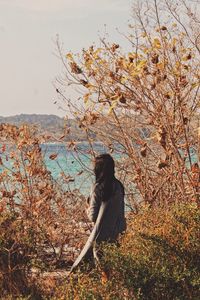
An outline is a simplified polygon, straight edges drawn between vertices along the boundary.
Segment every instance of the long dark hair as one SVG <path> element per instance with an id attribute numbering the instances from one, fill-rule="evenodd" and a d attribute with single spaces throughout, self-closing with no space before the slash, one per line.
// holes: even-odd
<path id="1" fill-rule="evenodd" d="M 94 170 L 96 182 L 96 192 L 100 197 L 102 201 L 108 201 L 112 193 L 113 189 L 113 185 L 115 178 L 115 174 L 114 176 L 115 170 L 115 164 L 113 159 L 110 155 L 105 153 L 100 155 L 95 158 Z"/>

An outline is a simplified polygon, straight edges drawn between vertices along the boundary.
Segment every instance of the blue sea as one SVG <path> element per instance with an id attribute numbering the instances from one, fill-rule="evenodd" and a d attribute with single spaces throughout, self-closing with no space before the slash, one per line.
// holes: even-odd
<path id="1" fill-rule="evenodd" d="M 50 143 L 41 145 L 42 150 L 44 157 L 44 161 L 47 168 L 51 173 L 52 177 L 56 180 L 58 184 L 61 184 L 64 188 L 73 190 L 77 189 L 84 194 L 88 194 L 91 186 L 94 180 L 92 160 L 90 149 L 89 150 L 88 143 L 82 143 L 76 145 L 76 150 L 69 150 L 65 144 L 60 144 Z M 95 152 L 100 154 L 101 153 L 106 152 L 106 148 L 100 143 L 96 143 L 94 146 Z M 56 158 L 52 160 L 51 157 L 52 154 L 57 154 Z M 65 182 L 65 178 L 69 178 L 69 182 L 67 185 Z"/>
<path id="2" fill-rule="evenodd" d="M 89 147 L 87 142 L 76 145 L 76 151 L 67 149 L 65 144 L 45 144 L 41 146 L 44 156 L 44 161 L 48 169 L 51 173 L 53 178 L 65 188 L 73 190 L 77 189 L 83 194 L 88 194 L 91 186 L 94 180 L 92 161 L 92 158 L 90 152 L 91 148 Z M 103 144 L 99 143 L 95 143 L 94 146 L 95 153 L 98 154 L 105 152 L 107 152 L 107 150 Z M 191 157 L 193 163 L 198 161 L 197 156 L 195 153 L 194 149 L 191 148 Z M 63 179 L 63 176 L 69 177 L 71 181 L 67 185 L 62 183 Z M 121 155 L 114 153 L 113 156 L 116 161 L 121 159 Z M 51 160 L 50 157 L 53 154 L 57 154 L 56 160 Z M 189 168 L 189 161 L 190 160 L 186 159 L 186 164 Z"/>
<path id="3" fill-rule="evenodd" d="M 90 151 L 87 141 L 76 145 L 76 150 L 69 150 L 65 144 L 57 143 L 52 143 L 42 144 L 41 147 L 45 164 L 47 168 L 51 173 L 53 179 L 66 190 L 73 190 L 77 189 L 83 194 L 88 195 L 91 186 L 94 180 L 92 161 L 92 157 Z M 105 152 L 107 152 L 107 150 L 103 144 L 99 143 L 95 143 L 94 146 L 95 153 L 98 154 Z M 197 161 L 197 157 L 194 151 L 191 151 L 193 163 Z M 122 157 L 118 154 L 113 154 L 116 161 Z M 10 164 L 9 160 L 7 163 L 4 158 L 3 160 L 6 165 Z M 51 159 L 51 155 L 55 155 L 55 159 Z M 66 184 L 66 177 L 68 182 Z M 3 169 L 0 167 L 0 171 Z"/>
<path id="4" fill-rule="evenodd" d="M 47 168 L 51 173 L 52 178 L 64 189 L 69 190 L 79 190 L 83 194 L 88 194 L 89 191 L 94 180 L 92 159 L 91 150 L 87 142 L 77 143 L 75 149 L 68 150 L 67 145 L 59 143 L 47 143 L 41 145 L 42 153 L 44 162 Z M 9 169 L 13 169 L 13 161 L 6 159 L 7 155 L 11 150 L 15 151 L 13 147 L 8 145 L 5 152 L 0 152 L 0 158 L 5 166 Z M 106 148 L 100 143 L 94 143 L 94 150 L 96 155 L 101 153 L 106 152 Z M 3 171 L 4 167 L 0 165 L 0 172 Z M 0 149 L 3 147 L 0 143 Z"/>

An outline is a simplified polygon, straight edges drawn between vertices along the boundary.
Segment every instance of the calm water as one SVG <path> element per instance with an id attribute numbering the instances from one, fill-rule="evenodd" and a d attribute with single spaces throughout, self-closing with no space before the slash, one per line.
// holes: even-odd
<path id="1" fill-rule="evenodd" d="M 44 157 L 44 161 L 47 168 L 51 173 L 52 177 L 65 189 L 70 190 L 78 189 L 82 194 L 88 194 L 92 183 L 94 179 L 92 168 L 92 161 L 91 156 L 89 152 L 89 148 L 87 143 L 82 143 L 77 146 L 77 151 L 72 150 L 68 150 L 64 144 L 57 144 L 51 143 L 41 145 L 42 151 Z M 100 143 L 95 143 L 94 147 L 96 154 L 106 152 L 106 148 Z M 197 157 L 193 151 L 191 151 L 193 162 L 197 162 Z M 11 163 L 3 158 L 3 162 L 11 168 Z M 51 154 L 57 154 L 57 156 L 54 160 L 50 159 Z M 120 159 L 121 156 L 114 154 L 115 160 Z M 63 179 L 65 178 L 69 179 L 69 184 Z M 0 166 L 0 172 L 2 169 Z"/>
<path id="2" fill-rule="evenodd" d="M 77 189 L 84 194 L 88 194 L 89 191 L 94 178 L 92 170 L 92 160 L 88 143 L 82 143 L 76 146 L 77 151 L 67 149 L 65 145 L 63 144 L 47 143 L 49 144 L 42 144 L 41 147 L 43 155 L 44 162 L 47 168 L 51 173 L 51 174 L 54 179 L 59 184 L 63 186 L 61 187 L 68 190 L 70 189 L 72 190 Z M 1 153 L 1 150 L 0 151 L 0 157 L 2 160 L 4 165 L 10 169 L 14 168 L 13 167 L 13 162 L 7 159 L 7 154 L 11 149 L 8 145 L 6 152 Z M 99 143 L 94 144 L 95 153 L 98 154 L 102 153 L 106 151 L 105 147 Z M 52 154 L 57 155 L 55 159 L 51 159 Z M 0 164 L 0 172 L 4 169 Z M 0 149 L 1 149 L 2 145 L 0 143 Z M 13 147 L 11 151 L 15 151 Z"/>
<path id="3" fill-rule="evenodd" d="M 63 184 L 63 178 L 69 177 L 70 181 L 69 184 L 65 184 L 66 188 L 75 189 L 79 189 L 83 194 L 88 193 L 91 185 L 94 179 L 92 171 L 92 162 L 91 155 L 88 153 L 89 149 L 87 143 L 82 143 L 78 147 L 78 151 L 68 150 L 65 145 L 61 144 L 46 144 L 42 145 L 42 149 L 44 156 L 44 161 L 46 165 L 48 170 L 51 172 L 52 176 L 58 183 Z M 100 153 L 107 151 L 101 144 L 95 144 L 95 152 Z M 53 160 L 49 158 L 53 154 L 57 154 L 57 158 Z"/>

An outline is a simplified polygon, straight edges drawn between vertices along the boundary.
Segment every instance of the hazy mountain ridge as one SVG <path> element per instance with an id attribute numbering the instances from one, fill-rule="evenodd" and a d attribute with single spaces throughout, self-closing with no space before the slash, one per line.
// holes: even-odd
<path id="1" fill-rule="evenodd" d="M 21 115 L 17 115 L 5 117 L 0 116 L 0 123 L 8 123 L 16 125 L 19 125 L 25 123 L 37 124 L 46 126 L 47 125 L 53 122 L 54 123 L 63 123 L 64 119 L 58 116 L 50 114 L 51 115 L 45 114 L 19 114 Z"/>
<path id="2" fill-rule="evenodd" d="M 70 133 L 66 136 L 66 140 L 73 139 L 80 141 L 78 140 L 84 140 L 83 132 L 79 128 L 76 120 L 72 119 L 65 120 L 65 119 L 53 114 L 19 114 L 21 115 L 17 115 L 5 117 L 0 116 L 0 124 L 3 123 L 7 123 L 12 124 L 18 126 L 25 124 L 37 125 L 40 133 L 44 134 L 48 134 L 52 136 L 52 139 L 56 139 L 63 135 L 64 134 L 66 130 L 65 131 L 66 128 L 70 129 Z"/>

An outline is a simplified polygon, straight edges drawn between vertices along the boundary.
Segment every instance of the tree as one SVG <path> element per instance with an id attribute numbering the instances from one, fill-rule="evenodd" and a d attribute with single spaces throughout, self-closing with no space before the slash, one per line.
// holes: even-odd
<path id="1" fill-rule="evenodd" d="M 118 43 L 111 44 L 106 39 L 101 39 L 101 47 L 97 49 L 94 45 L 77 55 L 68 52 L 64 59 L 59 42 L 58 49 L 63 61 L 66 71 L 64 82 L 80 90 L 81 96 L 77 102 L 66 99 L 59 86 L 57 91 L 66 100 L 72 114 L 79 120 L 80 126 L 87 134 L 91 147 L 93 142 L 88 133 L 93 132 L 111 151 L 121 156 L 118 166 L 121 177 L 125 183 L 127 195 L 132 208 L 137 208 L 139 202 L 145 202 L 153 205 L 160 204 L 167 204 L 177 201 L 199 201 L 199 183 L 194 178 L 199 171 L 197 163 L 199 154 L 199 101 L 200 75 L 199 71 L 200 61 L 200 19 L 195 8 L 199 7 L 199 1 L 189 1 L 179 0 L 175 2 L 168 0 L 152 0 L 147 2 L 139 1 L 134 5 L 133 11 L 134 15 L 133 20 L 134 25 L 129 25 L 132 33 L 123 36 L 129 40 L 131 49 L 128 53 L 124 52 Z M 92 147 L 91 152 L 95 155 Z"/>

